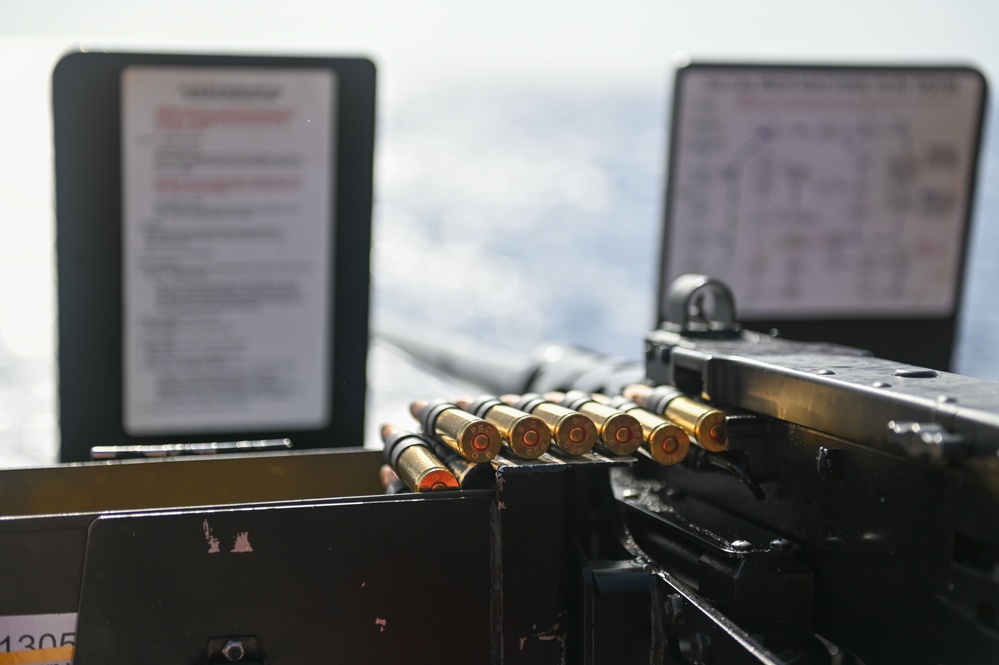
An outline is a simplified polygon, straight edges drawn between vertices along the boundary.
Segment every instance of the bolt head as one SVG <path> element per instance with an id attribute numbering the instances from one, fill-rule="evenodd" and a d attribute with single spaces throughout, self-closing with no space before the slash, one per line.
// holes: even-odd
<path id="1" fill-rule="evenodd" d="M 239 662 L 245 657 L 246 653 L 243 643 L 239 640 L 231 640 L 224 645 L 221 651 L 226 660 L 230 662 Z"/>

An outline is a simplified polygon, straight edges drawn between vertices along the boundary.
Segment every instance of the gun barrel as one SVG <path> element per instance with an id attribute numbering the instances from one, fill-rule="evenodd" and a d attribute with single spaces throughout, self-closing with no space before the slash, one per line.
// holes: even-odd
<path id="1" fill-rule="evenodd" d="M 645 368 L 641 363 L 599 353 L 568 344 L 545 344 L 531 356 L 484 344 L 467 336 L 444 331 L 396 319 L 389 319 L 376 326 L 376 335 L 405 352 L 415 359 L 437 370 L 466 381 L 494 394 L 581 390 L 588 393 L 619 394 L 625 386 L 641 381 L 645 375 Z"/>

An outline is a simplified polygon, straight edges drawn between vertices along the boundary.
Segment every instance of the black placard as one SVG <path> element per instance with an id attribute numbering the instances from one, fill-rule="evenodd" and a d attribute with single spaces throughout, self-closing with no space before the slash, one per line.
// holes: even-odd
<path id="1" fill-rule="evenodd" d="M 942 369 L 950 367 L 961 296 L 987 85 L 981 73 L 970 67 L 776 65 L 697 63 L 676 70 L 660 276 L 659 321 L 664 318 L 666 290 L 671 280 L 685 272 L 709 274 L 728 283 L 735 293 L 738 320 L 753 330 L 777 329 L 791 339 L 837 342 L 869 349 L 881 357 Z"/>
<path id="2" fill-rule="evenodd" d="M 52 75 L 56 182 L 60 426 L 62 461 L 84 460 L 93 445 L 231 440 L 289 437 L 297 448 L 357 445 L 362 443 L 369 298 L 369 263 L 376 70 L 370 61 L 358 58 L 82 53 L 65 55 Z M 282 326 L 281 311 L 289 312 L 282 339 L 288 353 L 260 351 L 240 328 L 269 326 L 271 340 Z M 316 383 L 308 404 L 297 410 L 280 407 L 280 396 Z M 297 145 L 284 150 L 273 127 L 294 122 Z M 302 219 L 312 230 L 299 234 Z M 226 413 L 213 419 L 213 407 Z M 300 248 L 316 249 L 305 258 Z M 287 93 L 290 104 L 276 102 Z"/>

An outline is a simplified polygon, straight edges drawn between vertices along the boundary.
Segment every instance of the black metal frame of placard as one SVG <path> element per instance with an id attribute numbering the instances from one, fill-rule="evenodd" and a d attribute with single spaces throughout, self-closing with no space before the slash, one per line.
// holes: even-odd
<path id="1" fill-rule="evenodd" d="M 59 62 L 52 76 L 56 186 L 60 424 L 62 461 L 86 460 L 90 446 L 102 445 L 282 438 L 291 438 L 296 448 L 359 445 L 362 441 L 369 300 L 369 270 L 375 94 L 375 67 L 368 59 L 348 58 L 73 52 Z M 131 436 L 124 427 L 123 329 L 122 72 L 130 66 L 213 67 L 334 71 L 337 84 L 330 187 L 335 194 L 331 210 L 332 278 L 329 307 L 333 322 L 329 343 L 329 416 L 327 425 L 309 430 L 257 426 L 222 432 L 182 432 Z"/>
<path id="2" fill-rule="evenodd" d="M 665 320 L 665 296 L 673 275 L 669 261 L 669 247 L 677 233 L 676 208 L 678 199 L 683 195 L 679 190 L 678 175 L 682 168 L 679 146 L 683 137 L 681 117 L 687 110 L 683 84 L 688 78 L 718 72 L 740 76 L 745 75 L 746 83 L 754 75 L 798 74 L 812 72 L 818 75 L 833 74 L 872 75 L 897 74 L 922 74 L 933 76 L 951 74 L 970 75 L 980 82 L 981 89 L 967 159 L 971 161 L 968 179 L 962 183 L 957 202 L 963 211 L 957 271 L 953 278 L 953 307 L 944 315 L 926 315 L 918 313 L 835 314 L 812 312 L 749 316 L 738 313 L 738 320 L 752 330 L 777 330 L 781 336 L 796 340 L 833 342 L 868 349 L 876 356 L 943 370 L 950 370 L 964 286 L 968 239 L 970 235 L 984 114 L 988 93 L 988 83 L 980 71 L 969 66 L 873 65 L 695 62 L 676 69 L 670 129 L 670 147 L 665 195 L 656 325 Z M 714 238 L 705 242 L 724 242 L 723 238 Z M 794 250 L 776 247 L 774 251 L 787 252 Z M 711 272 L 706 268 L 699 268 L 699 272 Z"/>

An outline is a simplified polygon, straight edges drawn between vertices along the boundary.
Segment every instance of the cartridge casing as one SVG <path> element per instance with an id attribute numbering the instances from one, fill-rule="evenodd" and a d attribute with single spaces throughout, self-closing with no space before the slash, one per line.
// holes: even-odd
<path id="1" fill-rule="evenodd" d="M 690 438 L 684 429 L 664 418 L 646 410 L 637 404 L 623 397 L 616 397 L 607 402 L 610 406 L 630 415 L 638 421 L 642 429 L 643 444 L 645 449 L 656 462 L 668 466 L 677 464 L 684 460 L 689 452 Z"/>
<path id="2" fill-rule="evenodd" d="M 598 436 L 596 425 L 585 415 L 549 401 L 536 394 L 527 394 L 522 396 L 514 406 L 541 419 L 548 427 L 552 436 L 552 442 L 563 452 L 570 455 L 582 455 L 592 451 Z"/>
<path id="3" fill-rule="evenodd" d="M 415 492 L 436 491 L 459 488 L 458 482 L 454 475 L 437 460 L 430 450 L 422 446 L 410 446 L 401 452 L 397 461 L 396 471 L 400 478 Z"/>
<path id="4" fill-rule="evenodd" d="M 422 405 L 417 410 L 424 432 L 432 436 L 468 460 L 477 463 L 483 463 L 492 460 L 499 451 L 502 444 L 500 434 L 495 425 L 483 419 L 462 410 L 455 404 L 438 400 Z"/>
<path id="5" fill-rule="evenodd" d="M 491 396 L 478 398 L 467 407 L 468 411 L 494 424 L 499 431 L 504 443 L 515 456 L 525 459 L 536 459 L 547 451 L 552 439 L 551 432 L 543 420 L 535 416 L 510 406 Z"/>
<path id="6" fill-rule="evenodd" d="M 579 412 L 588 417 L 596 425 L 599 435 L 598 443 L 608 452 L 615 455 L 630 455 L 639 449 L 643 442 L 641 425 L 634 417 L 604 404 L 597 402 L 589 395 L 580 391 L 570 391 L 563 396 L 562 405 Z"/>
<path id="7" fill-rule="evenodd" d="M 383 440 L 385 445 L 384 454 L 385 460 L 400 478 L 414 492 L 440 491 L 459 488 L 457 479 L 437 458 L 430 449 L 428 441 L 418 434 L 398 429 L 390 425 L 382 427 Z"/>
<path id="8" fill-rule="evenodd" d="M 439 441 L 433 441 L 433 452 L 455 477 L 461 489 L 489 489 L 495 484 L 495 471 L 490 464 L 478 464 L 469 461 Z"/>
<path id="9" fill-rule="evenodd" d="M 684 428 L 690 436 L 695 444 L 710 452 L 718 452 L 728 449 L 725 413 L 684 394 L 670 386 L 659 386 L 655 388 L 640 386 L 641 390 L 636 390 L 633 399 L 650 411 L 664 415 L 668 419 Z"/>
<path id="10" fill-rule="evenodd" d="M 725 427 L 725 413 L 685 396 L 678 396 L 668 403 L 664 412 L 665 416 L 678 424 L 694 436 L 698 445 L 706 450 L 713 452 L 719 452 L 727 449 L 727 439 Z"/>

